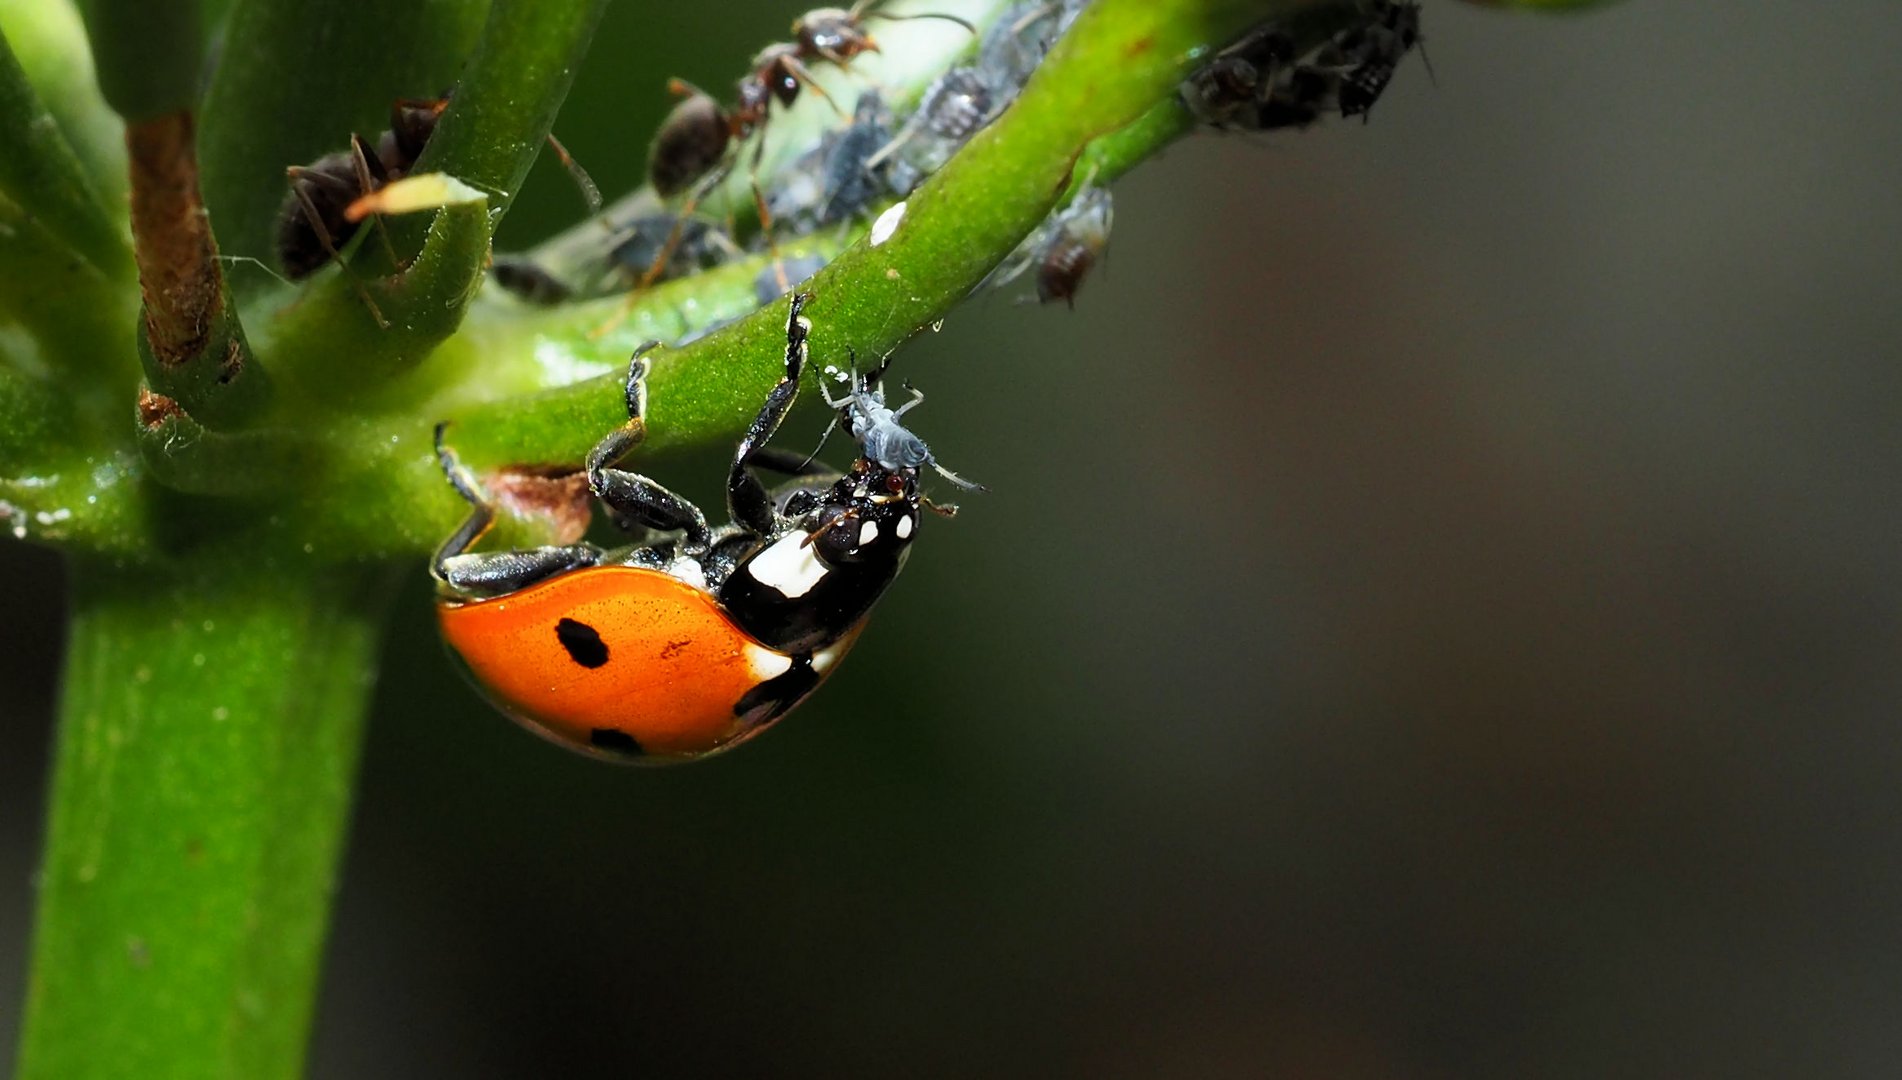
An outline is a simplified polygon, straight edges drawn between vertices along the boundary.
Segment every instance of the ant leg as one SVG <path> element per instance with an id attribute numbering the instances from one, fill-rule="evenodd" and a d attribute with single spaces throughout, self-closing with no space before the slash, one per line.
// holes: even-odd
<path id="1" fill-rule="evenodd" d="M 842 120 L 850 121 L 851 117 L 846 113 L 832 96 L 817 82 L 814 73 L 795 57 L 787 55 L 783 62 L 788 73 L 823 99 Z M 828 56 L 826 58 L 842 68 L 846 67 L 848 60 L 842 57 Z"/>
<path id="2" fill-rule="evenodd" d="M 811 298 L 811 293 L 798 293 L 791 298 L 786 331 L 785 367 L 781 378 L 769 392 L 764 403 L 737 447 L 728 478 L 728 505 L 733 521 L 759 535 L 769 535 L 776 523 L 771 498 L 762 484 L 747 468 L 752 455 L 771 438 L 796 397 L 799 378 L 808 354 L 807 340 L 812 323 L 801 313 Z"/>
<path id="3" fill-rule="evenodd" d="M 354 132 L 351 137 L 354 162 L 360 191 L 365 195 L 375 192 L 388 183 L 389 175 L 380 161 L 368 153 L 366 142 Z M 376 215 L 372 223 L 392 267 L 401 270 L 401 264 L 380 215 Z M 374 171 L 371 163 L 377 161 Z"/>
<path id="4" fill-rule="evenodd" d="M 660 280 L 682 240 L 687 222 L 703 199 L 717 188 L 731 172 L 733 161 L 730 153 L 724 161 L 691 189 L 666 240 L 636 287 L 643 290 Z"/>
<path id="5" fill-rule="evenodd" d="M 780 257 L 772 229 L 772 218 L 757 178 L 757 158 L 756 154 L 755 171 L 748 179 L 760 220 L 761 234 L 766 240 L 771 266 L 779 294 L 783 295 L 791 290 L 792 284 L 788 279 L 783 262 Z"/>
<path id="6" fill-rule="evenodd" d="M 389 330 L 389 324 L 361 282 L 344 262 L 320 214 L 303 185 L 304 170 L 294 167 L 286 171 L 290 177 L 293 194 L 299 203 L 305 218 L 330 260 L 338 266 L 341 273 L 349 277 L 355 290 L 380 329 Z"/>
<path id="7" fill-rule="evenodd" d="M 684 531 L 686 548 L 697 553 L 709 547 L 712 535 L 704 514 L 689 501 L 641 475 L 610 467 L 645 438 L 646 381 L 649 365 L 645 354 L 659 343 L 648 343 L 634 352 L 624 390 L 629 420 L 600 440 L 590 452 L 585 463 L 591 492 L 608 506 L 611 519 L 623 529 L 646 528 L 665 532 Z"/>
<path id="8" fill-rule="evenodd" d="M 450 484 L 471 506 L 470 517 L 437 549 L 429 569 L 440 588 L 453 595 L 477 598 L 511 592 L 566 570 L 599 563 L 600 551 L 586 544 L 512 551 L 471 554 L 467 551 L 488 531 L 494 520 L 494 510 L 480 484 L 443 441 L 446 422 L 437 425 L 433 441 L 438 460 Z"/>

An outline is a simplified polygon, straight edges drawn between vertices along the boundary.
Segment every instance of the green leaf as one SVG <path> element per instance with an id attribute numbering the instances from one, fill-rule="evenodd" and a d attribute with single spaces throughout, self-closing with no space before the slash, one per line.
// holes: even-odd
<path id="1" fill-rule="evenodd" d="M 0 145 L 7 149 L 0 157 L 0 194 L 22 214 L 90 262 L 102 275 L 123 278 L 130 268 L 129 253 L 120 229 L 91 185 L 90 178 L 29 82 L 7 39 L 0 37 Z"/>
<path id="2" fill-rule="evenodd" d="M 83 166 L 103 206 L 108 208 L 123 241 L 127 170 L 121 118 L 104 102 L 96 81 L 90 44 L 77 10 L 69 0 L 0 0 L 0 33 L 4 33 L 28 79 Z"/>

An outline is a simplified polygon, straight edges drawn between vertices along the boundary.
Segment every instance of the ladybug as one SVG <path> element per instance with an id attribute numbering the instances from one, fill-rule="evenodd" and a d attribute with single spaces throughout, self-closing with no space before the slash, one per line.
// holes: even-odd
<path id="1" fill-rule="evenodd" d="M 829 675 L 860 634 L 871 609 L 904 565 L 925 509 L 949 516 L 956 508 L 933 504 L 921 494 L 918 466 L 937 463 L 921 440 L 898 424 L 900 410 L 887 409 L 877 383 L 885 368 L 853 379 L 836 419 L 860 445 L 861 454 L 844 475 L 766 445 L 796 397 L 812 323 L 802 314 L 811 294 L 794 295 L 786 327 L 784 370 L 737 447 L 726 479 L 730 524 L 715 529 L 696 505 L 647 478 L 613 466 L 643 439 L 649 343 L 634 354 L 625 386 L 629 421 L 599 441 L 585 460 L 589 486 L 615 524 L 631 532 L 672 534 L 656 541 L 610 550 L 585 543 L 476 554 L 468 551 L 491 525 L 493 508 L 479 483 L 437 436 L 437 454 L 450 483 L 473 507 L 469 519 L 444 542 L 432 562 L 441 634 L 472 680 L 499 709 L 538 735 L 593 757 L 622 762 L 665 763 L 701 758 L 751 739 L 784 716 Z M 770 491 L 754 469 L 791 477 Z"/>

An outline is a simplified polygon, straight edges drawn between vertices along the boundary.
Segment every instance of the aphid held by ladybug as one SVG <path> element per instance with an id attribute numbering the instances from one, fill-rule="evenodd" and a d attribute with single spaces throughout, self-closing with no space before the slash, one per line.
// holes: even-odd
<path id="1" fill-rule="evenodd" d="M 849 436 L 859 444 L 862 457 L 887 470 L 915 470 L 927 465 L 955 485 L 966 490 L 986 491 L 983 485 L 967 480 L 941 465 L 923 441 L 899 422 L 903 415 L 924 401 L 924 395 L 907 383 L 904 388 L 912 395 L 912 400 L 895 409 L 888 406 L 882 388 L 882 379 L 890 361 L 889 355 L 883 364 L 869 373 L 848 375 L 831 366 L 825 370 L 828 375 L 848 384 L 847 394 L 835 399 L 822 382 L 821 393 L 828 406 L 837 411 L 820 444 L 836 427 L 843 426 Z"/>
<path id="2" fill-rule="evenodd" d="M 589 487 L 618 526 L 642 532 L 640 545 L 608 551 L 587 543 L 513 551 L 470 553 L 494 516 L 481 484 L 437 437 L 439 457 L 451 484 L 472 506 L 471 516 L 440 548 L 432 564 L 442 634 L 475 683 L 501 711 L 550 741 L 603 760 L 649 763 L 686 761 L 727 749 L 760 734 L 812 692 L 835 669 L 908 556 L 926 508 L 917 464 L 909 464 L 897 410 L 880 417 L 875 381 L 839 400 L 863 453 L 843 475 L 767 445 L 795 398 L 812 327 L 803 313 L 811 295 L 799 293 L 790 303 L 783 370 L 737 447 L 727 474 L 728 525 L 713 529 L 700 509 L 652 480 L 615 466 L 644 437 L 649 345 L 636 352 L 626 383 L 628 422 L 599 441 L 586 460 Z M 792 479 L 769 491 L 755 469 L 785 474 Z"/>

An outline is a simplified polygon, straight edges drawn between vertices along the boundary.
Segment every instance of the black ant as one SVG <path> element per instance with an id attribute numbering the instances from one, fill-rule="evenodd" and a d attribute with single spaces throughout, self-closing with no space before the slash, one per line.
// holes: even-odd
<path id="1" fill-rule="evenodd" d="M 348 220 L 344 211 L 357 199 L 408 173 L 420 155 L 449 99 L 400 99 L 391 105 L 390 128 L 381 134 L 372 149 L 360 135 L 351 135 L 351 150 L 327 154 L 307 166 L 292 166 L 286 170 L 291 189 L 279 211 L 276 240 L 277 256 L 287 279 L 302 280 L 332 260 L 355 234 L 359 223 Z"/>
<path id="2" fill-rule="evenodd" d="M 870 9 L 879 0 L 859 0 L 850 8 L 817 8 L 799 17 L 792 24 L 792 41 L 769 44 L 754 57 L 748 74 L 738 82 L 733 107 L 723 107 L 710 95 L 683 80 L 671 79 L 669 91 L 684 98 L 661 125 L 650 150 L 649 176 L 657 194 L 666 199 L 688 191 L 680 219 L 690 217 L 700 201 L 724 180 L 735 163 L 734 145 L 757 135 L 750 167 L 757 174 L 764 150 L 764 131 L 776 101 L 782 110 L 791 107 L 807 85 L 844 118 L 846 114 L 815 79 L 810 65 L 822 60 L 844 69 L 860 54 L 879 51 L 879 45 L 863 26 L 866 19 L 905 20 L 932 18 L 953 22 L 975 35 L 977 28 L 961 17 L 938 13 L 896 15 Z M 763 232 L 770 234 L 771 217 L 754 176 L 754 197 Z M 671 252 L 661 253 L 640 284 L 651 285 L 664 269 Z"/>
<path id="3" fill-rule="evenodd" d="M 410 173 L 422 154 L 451 98 L 446 94 L 436 99 L 399 99 L 391 105 L 390 128 L 379 135 L 373 149 L 360 135 L 351 135 L 351 149 L 328 154 L 307 166 L 287 167 L 291 189 L 278 213 L 276 244 L 278 259 L 287 279 L 302 280 L 335 258 L 361 225 L 346 214 L 353 203 Z M 578 186 L 592 213 L 600 208 L 602 198 L 594 182 L 552 134 L 546 139 Z"/>

